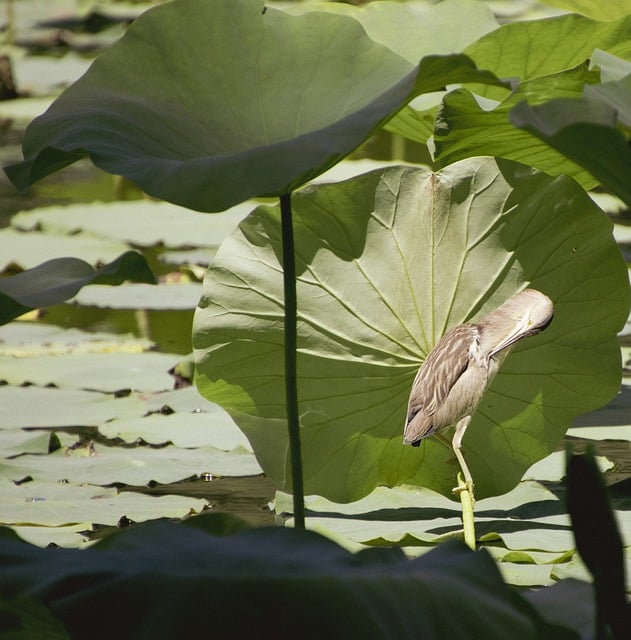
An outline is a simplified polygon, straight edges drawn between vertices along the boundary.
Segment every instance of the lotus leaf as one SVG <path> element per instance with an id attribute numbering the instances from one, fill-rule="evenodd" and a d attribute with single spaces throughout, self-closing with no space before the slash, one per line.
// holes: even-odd
<path id="1" fill-rule="evenodd" d="M 448 494 L 455 485 L 456 468 L 446 448 L 429 438 L 417 449 L 403 447 L 401 435 L 407 398 L 416 370 L 435 343 L 453 325 L 477 319 L 527 285 L 544 291 L 555 303 L 555 320 L 544 333 L 520 343 L 507 360 L 476 413 L 462 445 L 480 498 L 505 492 L 516 485 L 526 468 L 555 449 L 574 416 L 605 404 L 617 391 L 620 383 L 620 353 L 615 336 L 629 314 L 628 270 L 612 237 L 612 225 L 574 181 L 565 177 L 551 178 L 520 165 L 486 158 L 459 162 L 437 173 L 405 166 L 372 172 L 346 182 L 304 189 L 294 195 L 298 301 L 298 370 L 305 491 L 348 502 L 368 494 L 376 485 L 418 484 Z M 291 490 L 283 388 L 283 308 L 279 211 L 261 206 L 225 241 L 207 275 L 194 326 L 198 387 L 203 395 L 226 408 L 246 434 L 263 469 L 279 488 Z"/>

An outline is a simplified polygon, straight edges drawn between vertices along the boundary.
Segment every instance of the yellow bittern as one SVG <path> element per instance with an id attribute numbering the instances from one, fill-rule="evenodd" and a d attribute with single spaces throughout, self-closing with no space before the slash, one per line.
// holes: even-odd
<path id="1" fill-rule="evenodd" d="M 455 488 L 454 493 L 468 489 L 473 499 L 473 480 L 461 451 L 462 439 L 476 409 L 504 359 L 516 342 L 523 338 L 542 332 L 550 323 L 553 316 L 553 304 L 547 296 L 535 289 L 525 289 L 512 297 L 478 323 L 458 325 L 445 334 L 431 351 L 420 368 L 413 383 L 409 399 L 406 423 L 404 431 L 404 443 L 419 446 L 421 439 L 434 435 L 448 444 L 439 431 L 451 425 L 456 425 L 451 445 L 461 468 L 465 483 Z"/>

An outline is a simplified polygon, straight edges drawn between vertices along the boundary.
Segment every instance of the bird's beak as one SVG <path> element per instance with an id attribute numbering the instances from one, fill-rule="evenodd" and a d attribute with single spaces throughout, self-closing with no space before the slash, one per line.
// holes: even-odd
<path id="1" fill-rule="evenodd" d="M 551 320 L 552 317 L 544 327 L 538 327 L 530 322 L 529 318 L 525 317 L 514 329 L 497 344 L 491 353 L 491 357 L 508 348 L 521 339 L 528 336 L 537 334 L 544 329 Z"/>

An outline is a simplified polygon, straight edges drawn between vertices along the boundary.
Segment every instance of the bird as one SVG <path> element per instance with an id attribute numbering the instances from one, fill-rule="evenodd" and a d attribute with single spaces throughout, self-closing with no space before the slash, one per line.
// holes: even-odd
<path id="1" fill-rule="evenodd" d="M 423 439 L 434 435 L 449 447 L 449 441 L 439 432 L 455 424 L 455 429 L 451 445 L 465 480 L 452 490 L 457 493 L 468 490 L 474 502 L 474 482 L 461 450 L 462 441 L 474 413 L 503 361 L 516 343 L 522 339 L 539 333 L 548 327 L 554 316 L 554 305 L 548 296 L 536 289 L 526 288 L 511 297 L 479 322 L 462 324 L 454 327 L 443 336 L 430 352 L 418 371 L 411 388 L 404 430 L 404 444 L 419 446 Z"/>

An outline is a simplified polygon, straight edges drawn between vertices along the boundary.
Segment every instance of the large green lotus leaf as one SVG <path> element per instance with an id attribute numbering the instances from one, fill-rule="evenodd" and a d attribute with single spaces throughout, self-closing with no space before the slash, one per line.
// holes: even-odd
<path id="1" fill-rule="evenodd" d="M 458 471 L 447 449 L 430 437 L 417 449 L 401 445 L 407 398 L 416 370 L 438 339 L 453 325 L 479 318 L 528 284 L 547 293 L 555 302 L 555 320 L 545 332 L 518 345 L 483 400 L 462 444 L 480 498 L 510 490 L 529 466 L 554 450 L 574 416 L 607 403 L 620 385 L 620 354 L 615 335 L 628 316 L 629 298 L 627 270 L 612 237 L 612 225 L 577 184 L 567 177 L 552 178 L 516 164 L 487 158 L 459 162 L 436 174 L 407 166 L 369 173 L 344 183 L 314 186 L 294 195 L 298 304 L 298 376 L 305 491 L 348 502 L 369 493 L 376 485 L 417 484 L 449 494 Z M 283 308 L 279 211 L 261 206 L 244 221 L 237 232 L 222 245 L 208 274 L 194 324 L 198 387 L 203 396 L 224 406 L 246 433 L 265 472 L 279 488 L 290 488 L 289 457 L 284 405 L 283 360 Z"/>
<path id="2" fill-rule="evenodd" d="M 371 2 L 359 7 L 341 3 L 304 3 L 290 6 L 289 12 L 302 12 L 318 9 L 345 13 L 360 21 L 372 39 L 385 45 L 413 63 L 429 54 L 449 54 L 459 52 L 485 34 L 497 28 L 498 24 L 487 4 L 468 0 L 448 0 L 436 4 L 421 2 L 394 3 L 390 2 Z M 426 103 L 421 96 L 415 106 L 407 105 L 387 123 L 387 129 L 424 144 L 432 133 L 435 109 L 430 113 L 424 111 L 420 116 L 418 102 Z"/>
<path id="3" fill-rule="evenodd" d="M 515 127 L 509 118 L 510 111 L 519 103 L 525 100 L 530 104 L 538 104 L 553 98 L 567 97 L 576 98 L 581 96 L 586 83 L 598 81 L 598 73 L 589 71 L 585 62 L 574 69 L 524 82 L 507 98 L 498 105 L 491 109 L 481 105 L 473 94 L 463 88 L 445 95 L 435 126 L 435 167 L 442 167 L 461 159 L 478 155 L 490 155 L 518 161 L 553 175 L 566 174 L 571 176 L 587 190 L 597 185 L 598 181 L 583 168 L 529 132 Z"/>
<path id="4" fill-rule="evenodd" d="M 567 630 L 546 628 L 538 615 L 504 584 L 491 557 L 486 552 L 470 553 L 461 543 L 446 544 L 411 562 L 398 549 L 382 549 L 352 554 L 315 533 L 281 528 L 256 529 L 225 536 L 211 535 L 200 527 L 162 523 L 147 523 L 131 527 L 86 550 L 38 549 L 5 534 L 0 539 L 0 595 L 14 597 L 27 594 L 50 608 L 74 637 L 108 638 L 117 637 L 197 637 L 211 628 L 217 638 L 242 638 L 252 636 L 252 629 L 264 628 L 277 639 L 355 637 L 379 640 L 418 638 L 421 629 L 425 638 L 457 640 L 474 637 L 535 639 L 544 637 L 567 638 Z"/>
<path id="5" fill-rule="evenodd" d="M 297 17 L 265 6 L 263 0 L 178 0 L 147 11 L 133 23 L 124 37 L 96 60 L 85 75 L 64 92 L 44 115 L 28 127 L 23 144 L 25 161 L 5 170 L 19 189 L 87 155 L 98 167 L 133 180 L 150 195 L 194 209 L 217 212 L 255 195 L 276 195 L 289 192 L 342 159 L 416 94 L 437 89 L 448 83 L 478 80 L 498 83 L 494 75 L 479 71 L 465 55 L 431 56 L 412 63 L 369 37 L 357 19 L 328 12 L 308 12 Z"/>
<path id="6" fill-rule="evenodd" d="M 560 98 L 534 107 L 522 102 L 511 111 L 510 118 L 514 124 L 539 138 L 552 148 L 586 169 L 612 192 L 631 206 L 631 186 L 628 181 L 631 170 L 631 151 L 629 147 L 629 134 L 631 130 L 631 74 L 623 79 L 594 86 L 586 86 L 582 97 L 578 99 Z"/>
<path id="7" fill-rule="evenodd" d="M 580 15 L 570 14 L 543 20 L 524 21 L 509 23 L 484 36 L 463 51 L 481 68 L 488 69 L 501 77 L 517 77 L 522 82 L 552 74 L 575 67 L 591 57 L 595 49 L 600 49 L 627 59 L 631 59 L 631 14 L 612 22 L 598 22 Z M 480 88 L 481 93 L 503 98 L 506 93 L 493 88 Z"/>
<path id="8" fill-rule="evenodd" d="M 543 84 L 530 86 L 530 92 L 535 87 L 553 94 L 548 97 L 564 97 L 568 87 L 554 85 L 558 73 L 576 67 L 591 57 L 596 47 L 609 50 L 628 58 L 631 45 L 631 20 L 628 16 L 616 22 L 603 24 L 581 16 L 571 15 L 542 20 L 509 23 L 489 33 L 464 49 L 464 53 L 473 59 L 480 68 L 489 69 L 502 78 L 518 78 L 522 83 L 537 79 Z M 471 145 L 469 155 L 498 155 L 530 163 L 535 158 L 537 168 L 548 170 L 541 163 L 554 167 L 554 162 L 564 163 L 562 157 L 551 150 L 539 149 L 541 157 L 534 153 L 520 157 L 518 153 L 526 154 L 528 141 L 536 148 L 540 146 L 534 138 L 513 130 L 502 108 L 487 113 L 473 101 L 462 104 L 453 101 L 445 107 L 454 119 L 459 118 L 457 125 L 472 127 L 473 131 L 463 131 L 463 137 L 457 137 L 455 142 L 464 146 Z M 430 125 L 435 119 L 440 96 L 428 104 L 423 96 L 405 107 L 387 126 L 390 130 L 424 144 L 431 133 Z M 476 87 L 476 93 L 492 96 L 499 100 L 506 100 L 506 106 L 514 106 L 515 102 L 513 95 L 506 97 L 506 91 L 488 85 Z M 566 159 L 566 174 L 573 165 Z M 508 155 L 512 143 L 516 150 L 513 155 Z M 472 133 L 476 135 L 469 141 L 466 136 Z M 499 146 L 501 153 L 496 152 L 495 146 Z"/>

